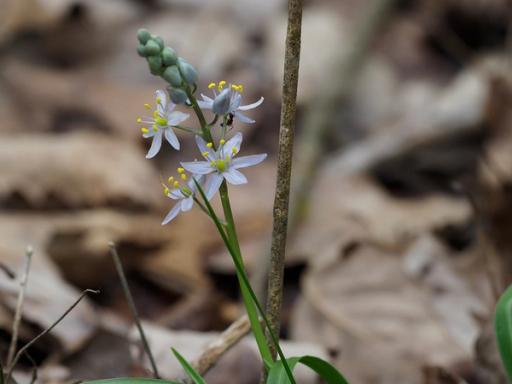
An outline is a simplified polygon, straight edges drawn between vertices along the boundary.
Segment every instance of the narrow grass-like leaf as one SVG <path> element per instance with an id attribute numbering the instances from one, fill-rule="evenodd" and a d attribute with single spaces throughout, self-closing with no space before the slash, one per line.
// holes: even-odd
<path id="1" fill-rule="evenodd" d="M 325 360 L 312 356 L 306 355 L 301 357 L 294 357 L 287 359 L 287 363 L 292 370 L 299 363 L 307 366 L 314 371 L 324 380 L 329 384 L 348 384 L 348 382 L 338 370 Z M 280 360 L 275 362 L 271 369 L 270 369 L 266 384 L 291 384 L 284 368 L 283 362 Z"/>
<path id="2" fill-rule="evenodd" d="M 183 384 L 180 382 L 174 381 L 170 381 L 158 379 L 146 378 L 112 378 L 110 379 L 99 380 L 87 381 L 81 382 L 81 384 Z"/>
<path id="3" fill-rule="evenodd" d="M 262 308 L 251 286 L 238 257 L 241 257 L 234 249 L 223 230 L 220 222 L 206 196 L 202 188 L 196 180 L 194 179 L 195 184 L 204 201 L 212 219 L 217 227 L 226 246 L 232 257 L 235 267 L 241 278 L 241 287 L 245 287 L 250 295 L 255 306 L 262 317 L 280 358 L 284 362 L 283 366 L 287 374 L 289 380 L 291 384 L 296 384 L 293 375 L 280 346 L 277 338 L 274 334 Z M 266 359 L 265 356 L 262 356 L 264 362 L 266 366 L 272 365 L 273 361 L 270 356 L 270 360 Z"/>
<path id="4" fill-rule="evenodd" d="M 194 384 L 206 384 L 206 382 L 196 370 L 188 363 L 186 359 L 182 356 L 173 348 L 171 348 L 175 356 L 182 366 L 185 371 L 192 380 L 193 380 Z"/>
<path id="5" fill-rule="evenodd" d="M 502 362 L 505 368 L 507 374 L 510 381 L 512 381 L 512 285 L 507 288 L 498 301 L 496 307 L 495 312 L 494 323 L 498 346 Z"/>

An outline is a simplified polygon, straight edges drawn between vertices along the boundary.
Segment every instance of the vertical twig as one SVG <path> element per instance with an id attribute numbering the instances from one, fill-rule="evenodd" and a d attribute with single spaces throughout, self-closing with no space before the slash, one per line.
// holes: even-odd
<path id="1" fill-rule="evenodd" d="M 85 289 L 81 294 L 77 300 L 52 324 L 35 337 L 18 351 L 15 356 L 12 363 L 8 367 L 5 382 L 8 384 L 10 381 L 12 374 L 14 368 L 22 355 L 27 352 L 28 349 L 41 338 L 47 334 L 65 318 L 80 302 L 88 293 L 98 294 L 100 292 L 97 290 Z"/>
<path id="2" fill-rule="evenodd" d="M 158 371 L 153 355 L 150 349 L 149 344 L 147 340 L 134 302 L 133 297 L 129 288 L 127 280 L 114 242 L 109 242 L 110 249 L 118 275 L 119 276 L 124 294 L 127 300 L 134 319 L 134 320 L 142 341 L 144 349 L 150 361 L 152 367 L 153 373 L 154 378 L 160 378 Z"/>
<path id="3" fill-rule="evenodd" d="M 296 101 L 300 55 L 302 8 L 302 0 L 288 0 L 288 23 L 286 41 L 283 84 L 282 93 L 282 104 L 279 137 L 278 163 L 276 189 L 273 212 L 273 227 L 268 284 L 268 292 L 266 312 L 274 334 L 278 337 L 280 329 L 280 316 L 281 310 L 285 252 L 286 245 L 290 187 L 296 108 Z M 276 350 L 267 332 L 268 344 L 271 348 L 272 357 L 276 357 Z"/>
<path id="4" fill-rule="evenodd" d="M 31 263 L 33 252 L 33 248 L 29 245 L 26 250 L 26 261 L 25 266 L 24 273 L 21 279 L 20 286 L 15 313 L 13 324 L 12 335 L 7 358 L 6 365 L 9 366 L 12 362 L 16 349 L 20 324 L 21 323 L 22 311 L 28 279 Z"/>

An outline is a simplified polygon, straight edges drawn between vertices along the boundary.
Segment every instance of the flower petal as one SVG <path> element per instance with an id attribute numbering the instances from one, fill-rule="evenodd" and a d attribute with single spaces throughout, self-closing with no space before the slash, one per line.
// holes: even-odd
<path id="1" fill-rule="evenodd" d="M 236 111 L 235 110 L 234 115 L 235 117 L 239 119 L 242 123 L 248 124 L 252 124 L 256 121 L 246 116 L 240 112 Z"/>
<path id="2" fill-rule="evenodd" d="M 267 156 L 267 154 L 256 154 L 258 155 L 253 155 L 238 157 L 232 160 L 231 168 L 236 169 L 243 168 L 255 165 L 261 163 Z"/>
<path id="3" fill-rule="evenodd" d="M 179 150 L 180 148 L 180 144 L 176 135 L 172 129 L 172 128 L 169 127 L 164 129 L 164 134 L 166 139 L 169 143 L 174 149 Z"/>
<path id="4" fill-rule="evenodd" d="M 187 119 L 190 115 L 186 113 L 184 113 L 180 111 L 176 111 L 169 113 L 167 116 L 167 121 L 169 126 L 173 126 L 179 124 Z"/>
<path id="5" fill-rule="evenodd" d="M 224 177 L 230 184 L 237 185 L 243 184 L 247 183 L 247 178 L 240 172 L 233 168 L 230 168 L 227 172 L 221 173 Z"/>
<path id="6" fill-rule="evenodd" d="M 181 210 L 181 202 L 179 202 L 174 205 L 174 206 L 169 212 L 164 219 L 161 224 L 162 225 L 164 225 L 168 223 L 176 217 Z"/>
<path id="7" fill-rule="evenodd" d="M 264 99 L 264 97 L 261 97 L 259 100 L 253 103 L 247 105 L 239 106 L 239 108 L 237 109 L 244 111 L 256 108 L 257 107 L 263 103 Z"/>
<path id="8" fill-rule="evenodd" d="M 184 212 L 189 211 L 193 206 L 193 197 L 191 196 L 187 198 L 186 198 L 181 201 L 181 210 Z"/>
<path id="9" fill-rule="evenodd" d="M 240 93 L 236 92 L 233 92 L 233 96 L 231 97 L 230 104 L 229 112 L 232 113 L 234 113 L 240 106 L 242 97 Z"/>
<path id="10" fill-rule="evenodd" d="M 206 144 L 207 144 L 205 140 L 201 137 L 201 136 L 197 135 L 195 137 L 197 145 L 201 153 L 203 153 L 207 152 L 208 154 L 209 159 L 215 159 L 217 158 L 216 153 L 212 148 L 208 148 Z"/>
<path id="11" fill-rule="evenodd" d="M 224 177 L 218 173 L 215 173 L 211 175 L 209 180 L 206 186 L 206 190 L 205 193 L 207 197 L 208 201 L 209 200 L 215 195 L 218 190 L 224 179 Z"/>
<path id="12" fill-rule="evenodd" d="M 157 102 L 157 110 L 160 115 L 164 117 L 167 106 L 167 95 L 165 91 L 161 90 L 157 90 L 156 92 L 156 96 L 157 100 L 158 98 L 160 99 L 160 103 Z"/>
<path id="13" fill-rule="evenodd" d="M 185 170 L 186 169 L 189 172 L 196 174 L 208 174 L 214 171 L 209 162 L 205 161 L 195 161 L 193 162 L 182 162 L 181 164 Z"/>
<path id="14" fill-rule="evenodd" d="M 207 102 L 199 100 L 197 102 L 200 108 L 202 109 L 211 110 L 213 107 L 213 102 Z"/>
<path id="15" fill-rule="evenodd" d="M 238 132 L 222 146 L 221 152 L 221 156 L 224 160 L 227 157 L 231 158 L 232 157 L 234 153 L 236 153 L 240 150 L 240 146 L 242 142 L 243 137 L 241 133 L 239 132 Z M 235 150 L 237 151 L 233 151 L 233 148 L 237 149 Z"/>
<path id="16" fill-rule="evenodd" d="M 162 141 L 162 130 L 158 130 L 153 137 L 152 143 L 150 148 L 146 156 L 147 159 L 153 158 L 159 151 L 161 147 Z"/>

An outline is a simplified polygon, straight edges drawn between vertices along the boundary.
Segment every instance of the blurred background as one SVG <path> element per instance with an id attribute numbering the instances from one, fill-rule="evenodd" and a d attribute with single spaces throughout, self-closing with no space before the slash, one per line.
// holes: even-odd
<path id="1" fill-rule="evenodd" d="M 288 244 L 282 332 L 285 350 L 292 355 L 315 354 L 332 360 L 353 384 L 399 384 L 504 383 L 491 326 L 495 298 L 512 280 L 512 5 L 506 0 L 305 0 L 293 186 L 291 234 Z M 267 152 L 270 156 L 262 165 L 247 170 L 249 185 L 230 188 L 246 264 L 258 292 L 264 292 L 272 213 L 287 3 L 283 0 L 0 0 L 0 355 L 5 363 L 27 245 L 35 247 L 18 342 L 19 347 L 53 323 L 85 288 L 101 289 L 101 294 L 87 297 L 60 325 L 31 348 L 40 383 L 71 383 L 77 380 L 148 374 L 148 362 L 142 355 L 138 337 L 109 252 L 108 241 L 115 241 L 162 376 L 172 378 L 182 374 L 169 349 L 172 345 L 190 359 L 196 359 L 206 344 L 242 314 L 234 268 L 214 227 L 197 208 L 162 228 L 160 222 L 173 203 L 162 195 L 160 180 L 174 174 L 178 161 L 194 158 L 196 149 L 190 137 L 181 136 L 183 151 L 164 150 L 151 162 L 144 158 L 149 144 L 142 139 L 136 119 L 164 81 L 150 75 L 145 60 L 136 55 L 136 30 L 143 27 L 160 36 L 200 72 L 199 90 L 219 80 L 243 84 L 246 104 L 265 96 L 264 105 L 248 113 L 257 123 L 235 127 L 244 133 L 244 154 Z M 206 377 L 209 383 L 259 383 L 258 354 L 251 340 L 243 340 Z M 22 358 L 16 374 L 19 383 L 29 382 L 32 363 Z M 301 370 L 299 383 L 316 383 L 314 376 Z"/>

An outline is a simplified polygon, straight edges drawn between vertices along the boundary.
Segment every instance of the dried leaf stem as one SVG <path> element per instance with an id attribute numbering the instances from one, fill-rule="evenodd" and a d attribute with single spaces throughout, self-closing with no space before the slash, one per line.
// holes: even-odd
<path id="1" fill-rule="evenodd" d="M 156 364 L 148 342 L 143 329 L 133 297 L 129 288 L 128 284 L 118 252 L 114 242 L 109 242 L 110 251 L 122 286 L 123 291 L 128 303 L 142 342 L 145 351 L 150 361 L 151 366 L 153 371 L 153 376 L 156 378 L 160 378 Z"/>
<path id="2" fill-rule="evenodd" d="M 25 267 L 23 275 L 21 279 L 20 286 L 15 313 L 13 324 L 12 335 L 10 343 L 6 365 L 10 366 L 13 360 L 16 351 L 16 347 L 18 339 L 19 328 L 21 323 L 22 311 L 25 295 L 29 274 L 32 258 L 33 252 L 33 248 L 30 246 L 28 246 L 25 253 L 26 257 Z"/>
<path id="3" fill-rule="evenodd" d="M 273 212 L 273 229 L 271 246 L 270 265 L 268 279 L 268 292 L 266 313 L 273 332 L 277 337 L 279 334 L 282 297 L 284 266 L 288 221 L 289 197 L 293 150 L 293 145 L 296 111 L 296 101 L 300 55 L 302 12 L 303 0 L 288 0 L 288 23 L 286 41 L 283 84 L 282 93 L 282 104 L 279 137 L 278 163 L 276 189 Z M 267 331 L 268 346 L 270 346 L 272 355 L 275 359 L 276 351 Z"/>
<path id="4" fill-rule="evenodd" d="M 13 370 L 22 355 L 35 343 L 40 339 L 47 334 L 65 318 L 80 302 L 88 293 L 98 294 L 100 290 L 85 289 L 81 294 L 77 300 L 52 324 L 35 337 L 29 342 L 20 349 L 16 354 L 11 364 L 8 368 L 5 381 L 7 384 L 10 382 Z"/>

